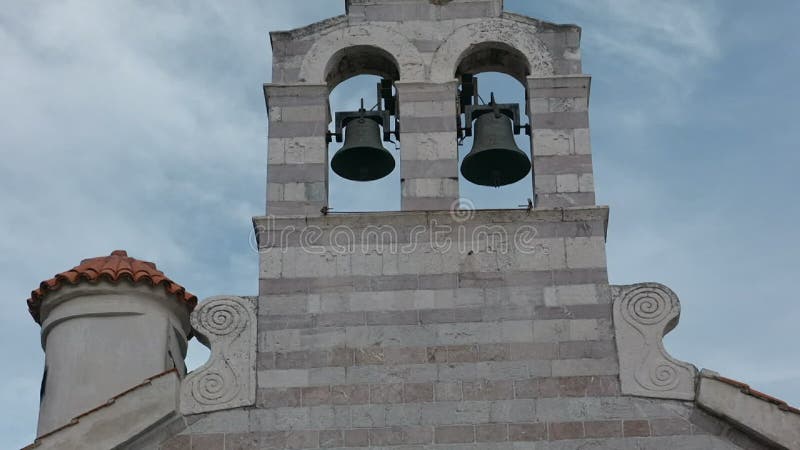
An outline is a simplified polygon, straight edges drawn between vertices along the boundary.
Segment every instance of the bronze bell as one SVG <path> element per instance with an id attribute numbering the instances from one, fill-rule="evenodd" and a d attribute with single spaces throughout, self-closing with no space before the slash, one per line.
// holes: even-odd
<path id="1" fill-rule="evenodd" d="M 480 115 L 475 121 L 473 147 L 463 160 L 460 171 L 466 180 L 479 185 L 498 187 L 514 183 L 525 177 L 531 169 L 531 163 L 528 157 L 515 143 L 511 119 L 496 109 Z"/>
<path id="2" fill-rule="evenodd" d="M 371 118 L 364 116 L 351 119 L 345 126 L 345 138 L 344 145 L 336 152 L 331 162 L 331 167 L 335 173 L 346 179 L 354 181 L 371 181 L 380 179 L 391 173 L 395 167 L 395 160 L 391 153 L 383 147 L 379 123 Z"/>

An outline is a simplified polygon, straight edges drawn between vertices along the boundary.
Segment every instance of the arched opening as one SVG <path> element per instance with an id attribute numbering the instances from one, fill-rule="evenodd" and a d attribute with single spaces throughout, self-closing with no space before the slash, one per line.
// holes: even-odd
<path id="1" fill-rule="evenodd" d="M 400 181 L 400 164 L 399 143 L 394 135 L 389 142 L 382 141 L 385 123 L 380 129 L 380 137 L 369 142 L 374 146 L 383 146 L 394 159 L 394 169 L 385 177 L 371 181 L 355 181 L 339 175 L 333 169 L 333 158 L 348 143 L 352 146 L 354 137 L 350 136 L 348 141 L 348 128 L 344 127 L 342 135 L 344 142 L 338 142 L 333 138 L 328 145 L 328 164 L 329 207 L 332 213 L 376 211 L 394 211 L 400 209 L 401 194 Z M 378 108 L 378 84 L 387 78 L 374 75 L 357 75 L 341 82 L 331 91 L 329 99 L 332 121 L 329 126 L 329 133 L 336 133 L 336 122 L 335 117 L 337 112 L 357 112 L 361 106 L 361 98 L 365 110 L 375 112 Z M 390 118 L 388 126 L 390 131 L 395 131 L 394 117 L 386 115 Z M 391 95 L 396 95 L 394 88 L 390 85 Z M 369 152 L 376 153 L 381 151 L 375 150 Z M 381 108 L 387 107 L 382 104 Z"/>
<path id="2" fill-rule="evenodd" d="M 495 42 L 488 42 L 471 46 L 459 59 L 455 74 L 460 80 L 465 75 L 473 75 L 476 80 L 476 99 L 473 104 L 488 104 L 493 93 L 497 103 L 519 105 L 519 117 L 520 125 L 526 125 L 530 123 L 527 113 L 525 85 L 526 77 L 531 73 L 527 59 L 522 53 L 506 44 Z M 528 205 L 528 200 L 533 198 L 532 171 L 523 178 L 511 184 L 499 187 L 488 187 L 468 182 L 460 172 L 459 177 L 459 189 L 462 200 L 462 207 L 484 209 L 507 208 L 516 208 Z M 531 159 L 531 138 L 523 131 L 513 135 L 514 143 Z M 475 144 L 475 135 L 462 138 L 459 148 L 459 167 Z M 464 121 L 469 120 L 463 116 Z"/>
<path id="3" fill-rule="evenodd" d="M 325 69 L 325 80 L 332 91 L 342 82 L 356 76 L 363 75 L 373 75 L 390 80 L 395 81 L 400 78 L 398 64 L 394 57 L 384 50 L 377 47 L 364 45 L 357 45 L 340 50 L 334 54 L 328 62 Z"/>
<path id="4" fill-rule="evenodd" d="M 497 72 L 506 74 L 514 78 L 524 86 L 527 77 L 531 72 L 528 60 L 522 53 L 507 44 L 499 42 L 485 42 L 471 46 L 459 59 L 456 71 L 458 77 L 464 74 L 476 74 L 484 72 Z"/>
<path id="5" fill-rule="evenodd" d="M 332 213 L 400 210 L 400 194 L 399 145 L 395 136 L 391 136 L 391 142 L 384 141 L 395 128 L 393 111 L 395 91 L 391 83 L 399 79 L 399 67 L 394 57 L 383 49 L 367 45 L 357 45 L 342 49 L 333 54 L 325 67 L 325 80 L 330 90 L 329 96 L 330 114 L 328 154 L 328 206 Z M 332 164 L 337 154 L 348 142 L 347 119 L 337 121 L 337 113 L 344 113 L 342 117 L 357 115 L 363 103 L 366 115 L 375 114 L 380 115 L 380 134 L 369 141 L 375 148 L 384 147 L 388 153 L 377 150 L 373 154 L 381 154 L 384 163 L 394 163 L 394 169 L 387 175 L 373 181 L 355 181 L 339 175 L 333 169 Z M 365 120 L 373 127 L 367 127 L 371 137 L 374 125 L 369 118 Z M 383 79 L 388 82 L 382 91 L 379 86 Z M 352 162 L 352 158 L 341 158 L 339 164 L 344 160 Z M 377 114 L 386 110 L 388 114 Z M 370 157 L 374 152 L 367 152 Z"/>

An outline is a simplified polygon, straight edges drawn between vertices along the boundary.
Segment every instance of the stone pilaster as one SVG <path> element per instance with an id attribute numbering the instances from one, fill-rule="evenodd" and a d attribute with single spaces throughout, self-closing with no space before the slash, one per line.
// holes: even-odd
<path id="1" fill-rule="evenodd" d="M 531 119 L 532 132 L 531 139 L 534 173 L 534 189 L 537 207 L 562 207 L 595 205 L 595 200 L 592 161 L 589 131 L 588 106 L 591 77 L 581 76 L 528 77 L 527 82 L 528 112 Z"/>
<path id="2" fill-rule="evenodd" d="M 399 82 L 395 84 L 398 94 L 401 137 L 401 160 L 402 210 L 447 210 L 459 198 L 458 185 L 458 158 L 456 128 L 456 97 L 457 81 L 442 83 Z"/>
<path id="3" fill-rule="evenodd" d="M 325 137 L 330 121 L 330 112 L 328 102 L 329 89 L 326 85 L 265 84 L 264 90 L 269 116 L 267 214 L 278 216 L 314 216 L 321 215 L 320 209 L 327 204 L 328 196 L 327 142 Z"/>

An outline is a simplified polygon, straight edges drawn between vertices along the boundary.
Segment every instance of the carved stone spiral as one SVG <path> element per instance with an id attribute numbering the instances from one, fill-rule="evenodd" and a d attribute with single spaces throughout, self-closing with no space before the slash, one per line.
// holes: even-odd
<path id="1" fill-rule="evenodd" d="M 198 312 L 192 316 L 192 325 L 204 334 L 212 334 L 218 336 L 225 336 L 235 332 L 241 331 L 246 325 L 248 317 L 247 313 L 241 304 L 234 301 L 218 301 L 202 305 Z"/>
<path id="2" fill-rule="evenodd" d="M 639 287 L 628 292 L 623 299 L 623 311 L 625 319 L 629 322 L 633 324 L 653 325 L 665 321 L 672 314 L 674 306 L 674 302 L 669 293 L 651 288 L 647 287 Z"/>
<path id="3" fill-rule="evenodd" d="M 199 377 L 193 380 L 192 390 L 192 394 L 196 401 L 201 404 L 210 405 L 222 404 L 230 401 L 238 394 L 239 388 L 234 377 L 230 375 L 226 376 L 219 372 L 214 370 L 208 370 Z"/>
<path id="4" fill-rule="evenodd" d="M 653 368 L 650 374 L 651 389 L 666 391 L 673 389 L 677 386 L 680 380 L 678 371 L 674 363 L 665 362 L 658 365 Z"/>

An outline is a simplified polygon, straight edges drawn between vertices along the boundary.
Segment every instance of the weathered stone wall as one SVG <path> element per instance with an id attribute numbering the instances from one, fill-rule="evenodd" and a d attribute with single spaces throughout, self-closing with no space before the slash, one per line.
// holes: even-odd
<path id="1" fill-rule="evenodd" d="M 527 211 L 480 211 L 461 216 L 430 212 L 382 213 L 301 219 L 257 219 L 261 252 L 261 289 L 258 312 L 257 398 L 255 407 L 205 414 L 170 442 L 177 446 L 192 441 L 192 448 L 213 448 L 223 441 L 226 449 L 281 448 L 509 449 L 574 449 L 586 444 L 599 449 L 715 449 L 760 448 L 741 433 L 697 409 L 692 402 L 631 397 L 621 394 L 605 255 L 606 208 Z"/>

